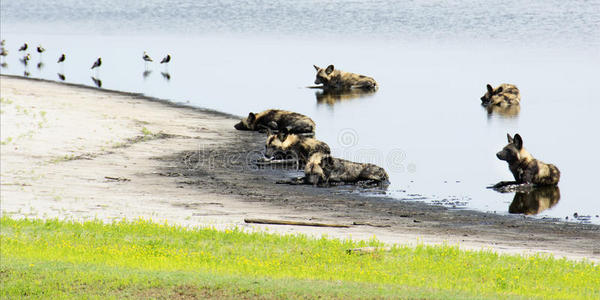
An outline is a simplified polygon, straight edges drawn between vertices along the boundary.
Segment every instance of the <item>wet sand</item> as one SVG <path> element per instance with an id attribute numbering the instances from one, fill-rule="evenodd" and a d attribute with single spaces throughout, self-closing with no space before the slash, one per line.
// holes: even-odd
<path id="1" fill-rule="evenodd" d="M 339 188 L 320 188 L 274 184 L 285 175 L 282 171 L 256 170 L 248 160 L 264 147 L 264 134 L 235 131 L 232 126 L 240 119 L 227 114 L 189 107 L 139 95 L 32 79 L 0 76 L 1 110 L 1 207 L 3 215 L 81 220 L 91 219 L 112 220 L 142 218 L 186 226 L 240 227 L 249 230 L 265 230 L 282 233 L 298 233 L 339 238 L 366 239 L 374 237 L 387 243 L 414 244 L 456 244 L 465 249 L 488 249 L 504 253 L 551 253 L 555 256 L 600 261 L 600 226 L 532 219 L 519 216 L 504 216 L 464 210 L 452 210 L 416 202 L 403 202 L 378 196 L 371 197 L 355 193 L 348 193 Z M 244 217 L 346 224 L 369 224 L 338 228 L 245 224 Z"/>

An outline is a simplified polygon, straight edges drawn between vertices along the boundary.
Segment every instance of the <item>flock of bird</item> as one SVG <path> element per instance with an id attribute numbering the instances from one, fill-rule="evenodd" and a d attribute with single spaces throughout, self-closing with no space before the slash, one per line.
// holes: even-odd
<path id="1" fill-rule="evenodd" d="M 90 68 L 92 70 L 96 69 L 96 76 L 91 76 L 92 80 L 96 86 L 101 87 L 102 83 L 100 79 L 98 79 L 98 69 L 102 64 L 102 60 L 99 56 Z M 148 63 L 154 61 L 145 50 L 142 58 L 145 63 L 146 69 L 142 75 L 145 79 L 151 72 L 148 68 Z M 40 56 L 40 61 L 37 66 L 39 70 L 44 66 L 43 62 L 41 61 L 42 55 L 46 50 L 42 45 L 38 45 L 36 49 Z M 8 51 L 5 47 L 5 39 L 0 42 L 0 56 L 2 60 L 8 55 Z M 31 59 L 31 54 L 27 53 L 18 60 L 26 67 Z M 165 64 L 166 67 L 171 60 L 171 55 L 167 54 L 160 62 L 160 64 Z M 62 65 L 66 61 L 66 56 L 63 52 L 58 58 L 57 63 Z M 20 52 L 26 52 L 29 47 L 27 43 L 25 43 L 17 50 Z M 167 72 L 161 72 L 161 74 L 166 80 L 170 80 L 170 74 Z M 58 73 L 59 78 L 64 81 L 66 78 L 63 73 Z M 30 74 L 27 68 L 24 72 L 24 76 L 29 76 Z M 2 61 L 2 68 L 7 66 L 6 62 Z"/>

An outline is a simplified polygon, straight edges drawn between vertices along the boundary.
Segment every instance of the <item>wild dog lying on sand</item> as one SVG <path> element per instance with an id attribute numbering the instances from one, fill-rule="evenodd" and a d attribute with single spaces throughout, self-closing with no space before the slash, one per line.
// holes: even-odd
<path id="1" fill-rule="evenodd" d="M 527 215 L 535 215 L 556 205 L 560 199 L 560 189 L 556 186 L 545 186 L 533 188 L 528 191 L 516 192 L 513 200 L 509 207 L 509 213 L 519 213 Z"/>
<path id="2" fill-rule="evenodd" d="M 317 71 L 315 82 L 315 84 L 322 84 L 324 89 L 343 90 L 349 90 L 354 88 L 366 90 L 376 90 L 378 86 L 376 82 L 373 78 L 366 76 L 334 69 L 334 65 L 330 65 L 326 68 L 321 68 L 315 65 L 313 66 Z"/>
<path id="3" fill-rule="evenodd" d="M 244 118 L 234 126 L 235 129 L 240 130 L 262 131 L 268 129 L 278 131 L 285 128 L 292 133 L 309 133 L 314 134 L 315 128 L 316 126 L 313 120 L 306 116 L 298 113 L 281 110 L 271 109 L 264 111 L 257 114 L 250 112 L 247 118 Z"/>
<path id="4" fill-rule="evenodd" d="M 304 171 L 305 175 L 304 179 L 305 183 L 313 184 L 346 183 L 355 183 L 361 181 L 368 181 L 378 183 L 387 182 L 389 179 L 388 175 L 384 169 L 373 164 L 365 163 L 358 163 L 332 157 L 331 155 L 322 153 L 314 153 L 309 159 Z"/>
<path id="5" fill-rule="evenodd" d="M 330 149 L 327 144 L 312 137 L 301 136 L 293 133 L 288 133 L 287 129 L 283 129 L 277 134 L 268 131 L 268 134 L 265 147 L 265 156 L 276 159 L 278 154 L 287 157 L 296 157 L 301 165 L 305 165 L 311 155 L 318 153 L 330 154 Z"/>
<path id="6" fill-rule="evenodd" d="M 528 184 L 543 185 L 555 185 L 559 182 L 560 176 L 560 172 L 556 166 L 544 163 L 536 159 L 523 148 L 523 141 L 520 135 L 516 134 L 513 139 L 509 134 L 507 134 L 508 144 L 499 152 L 495 155 L 501 160 L 507 161 L 509 168 L 515 179 L 515 183 L 520 184 L 524 183 Z M 506 185 L 511 183 L 498 183 Z M 497 183 L 496 187 L 499 187 Z"/>
<path id="7" fill-rule="evenodd" d="M 487 84 L 487 92 L 481 97 L 482 105 L 487 106 L 494 105 L 498 106 L 505 107 L 512 105 L 519 105 L 520 101 L 520 94 L 519 90 L 515 85 L 509 84 L 502 84 L 495 89 L 489 84 Z"/>

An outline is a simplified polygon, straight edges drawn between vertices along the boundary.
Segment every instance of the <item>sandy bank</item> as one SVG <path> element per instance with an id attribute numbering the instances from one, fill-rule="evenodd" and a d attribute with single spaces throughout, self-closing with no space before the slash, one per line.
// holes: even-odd
<path id="1" fill-rule="evenodd" d="M 284 173 L 253 169 L 247 162 L 253 150 L 262 150 L 264 135 L 233 130 L 236 119 L 228 115 L 156 101 L 134 94 L 120 93 L 43 81 L 2 76 L 0 81 L 1 107 L 1 213 L 21 217 L 55 217 L 80 220 L 95 218 L 106 220 L 141 217 L 189 226 L 238 226 L 250 229 L 267 229 L 272 232 L 323 234 L 334 237 L 364 239 L 374 237 L 389 243 L 459 243 L 463 248 L 478 249 L 482 248 L 511 253 L 547 252 L 576 259 L 585 258 L 600 261 L 600 226 L 562 223 L 528 219 L 517 216 L 501 216 L 469 211 L 453 211 L 420 203 L 403 203 L 380 197 L 372 198 L 342 193 L 336 189 L 316 189 L 312 187 L 279 185 L 274 183 Z M 368 222 L 389 227 L 355 226 L 348 228 L 329 228 L 244 224 L 244 218 L 263 218 L 312 221 L 347 224 Z"/>

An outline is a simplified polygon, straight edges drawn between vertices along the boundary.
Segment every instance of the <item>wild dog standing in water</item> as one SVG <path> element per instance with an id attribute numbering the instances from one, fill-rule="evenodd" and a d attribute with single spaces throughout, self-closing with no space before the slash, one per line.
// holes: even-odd
<path id="1" fill-rule="evenodd" d="M 330 154 L 330 149 L 327 144 L 312 137 L 301 136 L 293 133 L 288 133 L 286 129 L 279 132 L 279 134 L 271 133 L 269 130 L 265 148 L 265 155 L 268 157 L 275 157 L 279 154 L 288 157 L 290 153 L 293 157 L 297 158 L 301 165 L 305 165 L 311 155 L 318 153 Z"/>
<path id="2" fill-rule="evenodd" d="M 518 184 L 524 183 L 540 185 L 555 185 L 559 182 L 560 176 L 560 172 L 556 166 L 544 163 L 536 159 L 523 148 L 523 141 L 520 135 L 516 134 L 513 139 L 509 134 L 507 134 L 508 144 L 499 152 L 495 155 L 501 160 L 507 161 L 509 168 Z"/>
<path id="3" fill-rule="evenodd" d="M 251 112 L 249 114 L 247 118 L 244 118 L 233 127 L 238 130 L 243 130 L 260 131 L 269 129 L 277 131 L 281 130 L 285 128 L 292 133 L 309 133 L 314 134 L 315 128 L 316 126 L 313 120 L 306 116 L 298 113 L 281 110 L 270 109 L 256 114 Z"/>
<path id="4" fill-rule="evenodd" d="M 507 107 L 513 105 L 520 105 L 520 94 L 519 90 L 515 85 L 509 84 L 502 84 L 495 89 L 489 84 L 487 84 L 487 92 L 481 97 L 482 105 L 490 107 L 490 105 L 494 106 Z"/>
<path id="5" fill-rule="evenodd" d="M 373 91 L 378 88 L 376 81 L 373 78 L 366 76 L 334 69 L 334 65 L 330 65 L 326 68 L 321 68 L 315 65 L 314 67 L 317 71 L 315 84 L 322 84 L 324 89 L 343 90 L 349 90 L 354 88 Z"/>
<path id="6" fill-rule="evenodd" d="M 389 181 L 388 175 L 384 169 L 373 164 L 367 163 L 358 163 L 332 157 L 331 155 L 322 153 L 315 153 L 310 157 L 308 162 L 305 167 L 305 175 L 304 179 L 305 183 L 314 184 L 325 184 L 338 182 L 341 183 L 355 183 L 361 181 L 367 181 L 379 183 Z"/>

